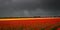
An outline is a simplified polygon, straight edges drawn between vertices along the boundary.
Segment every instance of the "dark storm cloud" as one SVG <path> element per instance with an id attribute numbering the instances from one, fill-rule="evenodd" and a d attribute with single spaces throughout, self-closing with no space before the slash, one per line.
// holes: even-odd
<path id="1" fill-rule="evenodd" d="M 52 16 L 56 15 L 56 16 L 60 15 L 60 2 L 57 0 L 0 0 L 0 17 L 25 17 L 38 16 Z"/>

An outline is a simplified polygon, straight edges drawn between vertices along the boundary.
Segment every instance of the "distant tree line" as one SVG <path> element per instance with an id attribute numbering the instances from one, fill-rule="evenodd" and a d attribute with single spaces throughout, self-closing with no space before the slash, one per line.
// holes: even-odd
<path id="1" fill-rule="evenodd" d="M 0 19 L 4 19 L 11 18 L 45 18 L 52 17 L 50 18 L 55 17 L 60 17 L 60 16 L 42 16 L 44 17 L 40 16 L 35 16 L 31 17 L 0 17 Z"/>

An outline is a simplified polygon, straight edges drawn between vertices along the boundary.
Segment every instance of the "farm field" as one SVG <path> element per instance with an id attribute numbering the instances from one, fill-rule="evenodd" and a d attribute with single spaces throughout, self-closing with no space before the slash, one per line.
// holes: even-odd
<path id="1" fill-rule="evenodd" d="M 11 19 L 0 19 L 0 30 L 60 30 L 60 18 L 13 18 Z"/>

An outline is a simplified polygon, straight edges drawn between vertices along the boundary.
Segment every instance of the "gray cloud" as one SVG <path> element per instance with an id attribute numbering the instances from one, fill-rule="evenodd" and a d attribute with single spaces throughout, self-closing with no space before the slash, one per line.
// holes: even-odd
<path id="1" fill-rule="evenodd" d="M 57 0 L 0 0 L 0 17 L 25 17 L 38 16 L 52 16 L 57 15 L 55 16 L 60 16 L 60 2 Z"/>

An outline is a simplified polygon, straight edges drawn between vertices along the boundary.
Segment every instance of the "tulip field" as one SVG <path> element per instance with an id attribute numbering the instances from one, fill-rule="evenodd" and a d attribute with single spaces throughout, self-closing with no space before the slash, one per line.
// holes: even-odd
<path id="1" fill-rule="evenodd" d="M 26 18 L 18 19 L 20 18 L 17 18 L 13 19 L 0 19 L 0 30 L 60 30 L 60 18 Z"/>

